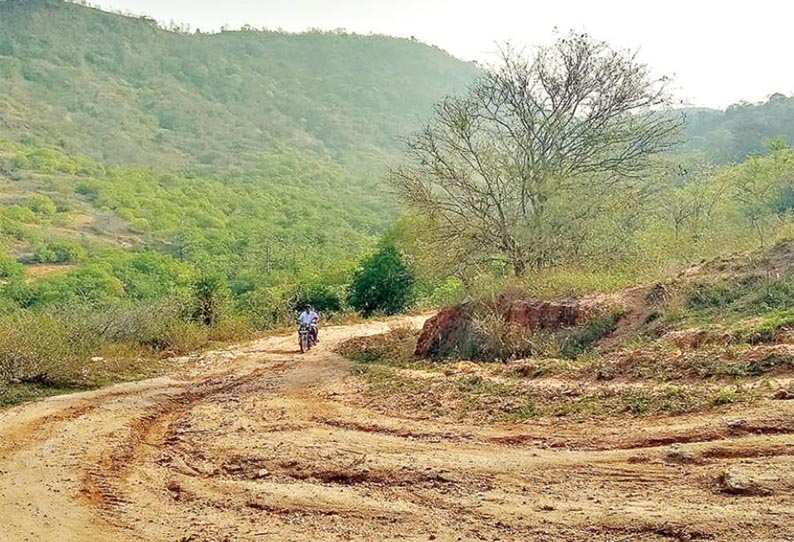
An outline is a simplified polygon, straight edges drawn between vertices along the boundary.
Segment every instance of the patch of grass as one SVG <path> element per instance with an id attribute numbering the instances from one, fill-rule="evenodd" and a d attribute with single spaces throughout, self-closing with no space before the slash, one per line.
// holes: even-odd
<path id="1" fill-rule="evenodd" d="M 536 403 L 535 399 L 531 397 L 527 397 L 522 404 L 521 402 L 506 411 L 499 419 L 499 421 L 512 422 L 528 420 L 536 418 L 542 415 L 543 413 Z"/>
<path id="2" fill-rule="evenodd" d="M 726 278 L 711 279 L 703 278 L 696 280 L 670 297 L 663 315 L 668 320 L 684 320 L 689 323 L 713 323 L 717 321 L 725 323 L 767 314 L 769 320 L 767 329 L 777 321 L 778 325 L 790 324 L 794 318 L 790 309 L 794 295 L 794 275 L 788 274 L 772 279 L 753 268 L 741 274 Z"/>
<path id="3" fill-rule="evenodd" d="M 734 386 L 728 386 L 711 393 L 709 397 L 709 402 L 710 406 L 716 407 L 749 400 L 751 394 L 741 385 Z"/>
<path id="4" fill-rule="evenodd" d="M 591 269 L 580 269 L 569 267 L 559 267 L 550 269 L 544 269 L 540 272 L 527 274 L 520 284 L 515 285 L 531 297 L 542 299 L 556 299 L 568 297 L 578 297 L 595 292 L 609 293 L 618 291 L 624 288 L 638 284 L 642 279 L 638 269 L 621 269 L 617 270 Z"/>
<path id="5" fill-rule="evenodd" d="M 72 393 L 91 389 L 88 387 L 57 387 L 34 383 L 16 384 L 4 384 L 0 383 L 0 408 L 8 407 L 57 395 Z"/>
<path id="6" fill-rule="evenodd" d="M 701 311 L 706 309 L 721 308 L 727 308 L 747 293 L 746 289 L 740 287 L 736 284 L 721 281 L 717 282 L 710 282 L 703 280 L 697 280 L 690 285 L 687 294 L 687 307 L 694 311 Z"/>
<path id="7" fill-rule="evenodd" d="M 560 356 L 566 359 L 575 359 L 589 351 L 602 339 L 617 328 L 618 322 L 624 313 L 621 309 L 620 311 L 613 311 L 603 316 L 593 319 L 583 326 L 574 329 L 566 333 L 561 334 L 558 340 L 560 343 Z"/>
<path id="8" fill-rule="evenodd" d="M 358 363 L 365 364 L 381 364 L 393 366 L 405 366 L 416 360 L 414 353 L 419 333 L 416 329 L 406 326 L 394 326 L 388 333 L 366 337 L 358 337 L 347 341 L 338 347 L 337 352 L 346 357 Z"/>
<path id="9" fill-rule="evenodd" d="M 733 331 L 734 336 L 740 341 L 752 344 L 767 343 L 774 342 L 777 334 L 782 331 L 787 330 L 794 330 L 794 310 L 790 309 L 774 310 L 763 315 L 760 321 L 754 320 L 749 324 L 740 323 Z"/>
<path id="10" fill-rule="evenodd" d="M 731 380 L 753 377 L 758 377 L 775 372 L 794 370 L 794 356 L 783 350 L 778 350 L 774 347 L 754 347 L 746 345 L 719 345 L 692 351 L 679 349 L 663 344 L 657 343 L 650 346 L 622 352 L 608 357 L 597 358 L 580 367 L 581 376 L 590 376 L 597 380 L 628 379 L 655 382 L 668 382 L 697 380 L 704 381 L 712 379 Z"/>

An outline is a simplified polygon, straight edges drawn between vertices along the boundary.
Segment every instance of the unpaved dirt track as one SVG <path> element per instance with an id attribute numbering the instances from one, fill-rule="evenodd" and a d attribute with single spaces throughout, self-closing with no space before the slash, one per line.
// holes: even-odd
<path id="1" fill-rule="evenodd" d="M 302 357 L 293 353 L 295 336 L 266 339 L 207 358 L 208 362 L 164 377 L 87 393 L 59 397 L 0 412 L 0 542 L 343 540 L 604 540 L 794 540 L 794 401 L 771 401 L 752 407 L 734 407 L 699 416 L 627 419 L 586 423 L 569 420 L 544 420 L 518 425 L 476 426 L 445 421 L 412 419 L 409 412 L 376 412 L 351 364 L 329 350 L 345 338 L 386 331 L 386 323 L 324 329 L 321 347 Z M 718 481 L 723 472 L 742 481 L 731 495 Z"/>

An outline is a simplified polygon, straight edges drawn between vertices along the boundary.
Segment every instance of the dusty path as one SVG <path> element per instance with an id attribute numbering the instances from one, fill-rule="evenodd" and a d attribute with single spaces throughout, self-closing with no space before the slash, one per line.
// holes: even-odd
<path id="1" fill-rule="evenodd" d="M 522 425 L 478 426 L 409 418 L 410 413 L 379 414 L 370 409 L 352 365 L 328 350 L 335 343 L 349 337 L 385 331 L 385 323 L 326 329 L 321 347 L 305 356 L 294 355 L 294 336 L 266 339 L 208 358 L 206 362 L 162 378 L 46 400 L 0 413 L 0 542 L 340 540 L 761 540 L 794 541 L 794 403 L 785 400 L 698 416 L 582 424 L 572 421 L 544 420 Z"/>

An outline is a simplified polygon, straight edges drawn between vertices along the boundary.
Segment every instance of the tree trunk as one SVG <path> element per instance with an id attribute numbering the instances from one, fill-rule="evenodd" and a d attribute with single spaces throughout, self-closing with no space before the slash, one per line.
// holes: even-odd
<path id="1" fill-rule="evenodd" d="M 520 278 L 525 274 L 526 268 L 526 264 L 523 259 L 519 258 L 514 258 L 513 265 L 514 276 Z"/>

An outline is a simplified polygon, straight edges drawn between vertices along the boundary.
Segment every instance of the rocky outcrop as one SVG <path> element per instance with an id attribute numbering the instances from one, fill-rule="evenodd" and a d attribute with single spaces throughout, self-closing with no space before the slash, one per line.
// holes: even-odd
<path id="1" fill-rule="evenodd" d="M 502 296 L 492 303 L 468 303 L 443 309 L 425 323 L 417 344 L 416 355 L 423 358 L 440 359 L 474 355 L 477 346 L 473 344 L 473 333 L 472 324 L 476 314 L 494 313 L 499 315 L 506 323 L 518 326 L 530 333 L 541 330 L 552 332 L 584 324 L 592 313 L 593 307 L 577 301 L 546 301 L 511 298 L 507 296 Z"/>

